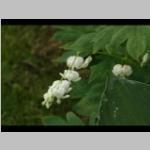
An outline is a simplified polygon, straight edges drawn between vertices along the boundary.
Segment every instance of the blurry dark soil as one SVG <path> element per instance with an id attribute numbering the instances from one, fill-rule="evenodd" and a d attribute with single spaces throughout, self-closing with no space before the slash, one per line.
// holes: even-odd
<path id="1" fill-rule="evenodd" d="M 31 26 L 9 25 L 2 26 L 2 86 L 2 90 L 1 117 L 2 125 L 42 125 L 41 118 L 45 116 L 52 114 L 58 114 L 63 116 L 70 107 L 70 102 L 63 104 L 60 107 L 56 105 L 50 110 L 48 110 L 44 107 L 40 105 L 43 99 L 43 94 L 47 91 L 48 87 L 52 82 L 54 80 L 59 79 L 59 72 L 62 72 L 65 66 L 62 64 L 58 64 L 56 60 L 62 54 L 62 50 L 57 47 L 61 44 L 57 41 L 52 40 L 52 36 L 55 31 L 52 26 L 37 26 L 29 25 Z"/>

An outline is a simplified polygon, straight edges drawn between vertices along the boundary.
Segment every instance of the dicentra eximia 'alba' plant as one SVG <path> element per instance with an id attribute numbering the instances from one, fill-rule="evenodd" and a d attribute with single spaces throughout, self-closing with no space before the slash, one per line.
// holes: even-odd
<path id="1" fill-rule="evenodd" d="M 112 73 L 116 76 L 125 77 L 126 76 L 130 76 L 132 73 L 133 72 L 131 66 L 127 65 L 116 64 L 113 68 Z"/>
<path id="2" fill-rule="evenodd" d="M 87 57 L 84 61 L 84 58 L 80 56 L 70 56 L 67 60 L 67 65 L 69 68 L 68 70 L 64 70 L 64 73 L 60 73 L 60 74 L 62 78 L 61 80 L 57 80 L 53 82 L 51 86 L 49 88 L 47 92 L 48 93 L 45 93 L 43 97 L 44 97 L 44 102 L 43 100 L 42 105 L 46 106 L 46 107 L 48 110 L 56 99 L 56 104 L 61 104 L 61 100 L 64 99 L 69 98 L 70 96 L 68 93 L 73 89 L 69 86 L 71 86 L 71 82 L 76 82 L 80 80 L 81 78 L 78 72 L 73 69 L 77 69 L 86 68 L 92 60 L 92 58 L 91 56 Z"/>

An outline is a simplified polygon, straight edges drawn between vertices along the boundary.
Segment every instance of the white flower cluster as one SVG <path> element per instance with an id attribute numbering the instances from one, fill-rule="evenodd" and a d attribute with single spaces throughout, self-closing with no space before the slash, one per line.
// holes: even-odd
<path id="1" fill-rule="evenodd" d="M 92 60 L 92 58 L 91 56 L 87 57 L 84 61 L 84 58 L 79 56 L 70 56 L 67 60 L 67 65 L 69 69 L 68 70 L 64 70 L 64 73 L 60 73 L 60 75 L 62 78 L 61 80 L 57 80 L 53 82 L 51 86 L 49 88 L 47 92 L 48 93 L 45 93 L 43 97 L 44 97 L 44 102 L 43 100 L 42 105 L 46 106 L 46 107 L 48 110 L 56 99 L 56 104 L 61 104 L 61 100 L 70 97 L 70 95 L 68 93 L 73 89 L 69 86 L 71 86 L 71 82 L 76 82 L 80 80 L 81 78 L 78 72 L 73 69 L 77 69 L 86 68 Z"/>
<path id="2" fill-rule="evenodd" d="M 130 76 L 132 73 L 133 72 L 131 66 L 127 65 L 116 64 L 113 68 L 112 73 L 116 76 L 122 76 L 120 77 Z"/>

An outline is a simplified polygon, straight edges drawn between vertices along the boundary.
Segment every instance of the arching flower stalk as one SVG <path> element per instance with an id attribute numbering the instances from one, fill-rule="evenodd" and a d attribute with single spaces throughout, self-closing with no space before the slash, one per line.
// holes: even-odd
<path id="1" fill-rule="evenodd" d="M 57 80 L 53 82 L 51 86 L 49 88 L 47 92 L 43 95 L 44 101 L 43 100 L 42 104 L 44 107 L 45 105 L 48 110 L 56 100 L 57 105 L 58 104 L 61 104 L 62 99 L 65 99 L 70 97 L 70 95 L 68 93 L 72 90 L 71 85 L 72 82 L 76 82 L 80 80 L 81 80 L 81 78 L 78 72 L 73 69 L 79 69 L 88 67 L 89 63 L 92 61 L 92 57 L 91 56 L 87 57 L 84 61 L 84 58 L 80 56 L 71 56 L 67 59 L 66 63 L 69 69 L 68 70 L 64 70 L 64 73 L 60 73 L 60 75 L 62 78 L 61 80 Z"/>

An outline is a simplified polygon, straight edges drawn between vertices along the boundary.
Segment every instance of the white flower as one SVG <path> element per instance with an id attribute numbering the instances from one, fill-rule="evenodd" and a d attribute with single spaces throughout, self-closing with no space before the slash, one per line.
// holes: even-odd
<path id="1" fill-rule="evenodd" d="M 86 68 L 92 60 L 92 58 L 91 56 L 87 57 L 84 61 L 84 58 L 79 56 L 70 56 L 67 60 L 67 65 L 69 68 L 68 70 L 64 70 L 64 73 L 60 73 L 61 77 L 62 75 L 63 80 L 57 80 L 53 82 L 51 86 L 49 86 L 48 92 L 43 95 L 44 99 L 44 102 L 43 100 L 42 105 L 46 106 L 46 108 L 50 108 L 54 101 L 56 101 L 57 104 L 61 104 L 61 100 L 64 99 L 69 98 L 70 96 L 68 93 L 73 89 L 70 87 L 71 83 L 71 81 L 76 82 L 80 80 L 81 78 L 78 72 L 73 70 L 76 69 Z M 70 69 L 72 70 L 69 70 Z"/>
<path id="2" fill-rule="evenodd" d="M 127 65 L 116 64 L 113 68 L 112 73 L 116 76 L 122 76 L 122 77 L 126 76 L 130 76 L 132 73 L 133 72 L 131 66 Z"/>
<path id="3" fill-rule="evenodd" d="M 85 62 L 84 61 L 83 57 L 77 56 L 70 56 L 67 60 L 67 66 L 70 68 L 72 68 L 75 69 L 73 68 L 80 69 L 81 65 Z"/>
<path id="4" fill-rule="evenodd" d="M 48 92 L 43 95 L 44 99 L 44 102 L 43 100 L 42 105 L 45 105 L 47 109 L 49 109 L 53 102 L 54 100 L 54 96 L 53 98 L 52 93 L 49 92 L 48 94 Z"/>
<path id="5" fill-rule="evenodd" d="M 120 64 L 116 64 L 113 68 L 113 70 L 112 71 L 115 76 L 122 76 L 123 75 L 122 72 L 122 65 Z"/>
<path id="6" fill-rule="evenodd" d="M 52 93 L 53 96 L 59 98 L 63 98 L 65 94 L 69 92 L 71 90 L 70 85 L 71 84 L 70 81 L 66 80 L 58 80 L 54 82 L 53 82 L 52 86 L 49 88 L 48 92 Z"/>
<path id="7" fill-rule="evenodd" d="M 89 57 L 85 59 L 85 60 L 84 62 L 84 58 L 79 56 L 70 56 L 67 60 L 67 66 L 72 69 L 75 69 L 73 68 L 77 69 L 86 68 L 92 60 L 92 58 L 90 55 Z"/>
<path id="8" fill-rule="evenodd" d="M 66 92 L 69 92 L 71 88 L 70 89 L 71 82 L 67 80 L 61 80 L 61 85 L 60 86 L 61 88 L 65 88 Z"/>
<path id="9" fill-rule="evenodd" d="M 131 66 L 127 65 L 124 65 L 122 69 L 123 75 L 126 76 L 130 76 L 132 74 L 132 70 Z"/>
<path id="10" fill-rule="evenodd" d="M 60 74 L 63 78 L 68 80 L 71 81 L 75 82 L 80 80 L 82 78 L 80 77 L 78 72 L 73 70 L 65 70 L 63 74 L 61 72 Z"/>
<path id="11" fill-rule="evenodd" d="M 87 57 L 81 67 L 81 68 L 85 68 L 88 67 L 89 63 L 92 61 L 92 57 L 90 56 L 88 57 Z"/>
<path id="12" fill-rule="evenodd" d="M 146 62 L 147 64 L 147 62 L 149 59 L 150 58 L 149 53 L 147 53 L 143 56 L 142 60 L 141 65 L 142 68 Z"/>
<path id="13" fill-rule="evenodd" d="M 61 103 L 61 99 L 65 99 L 69 97 L 71 95 L 65 95 L 70 91 L 71 91 L 72 88 L 70 86 L 71 82 L 67 80 L 57 80 L 53 82 L 52 86 L 49 87 L 48 92 L 44 94 L 44 102 L 43 100 L 42 105 L 44 105 L 47 107 L 45 108 L 50 108 L 50 107 L 56 98 L 56 103 L 59 104 Z"/>

